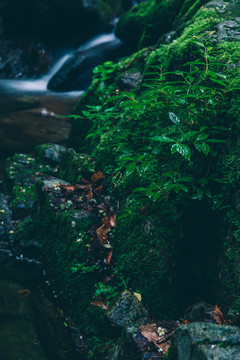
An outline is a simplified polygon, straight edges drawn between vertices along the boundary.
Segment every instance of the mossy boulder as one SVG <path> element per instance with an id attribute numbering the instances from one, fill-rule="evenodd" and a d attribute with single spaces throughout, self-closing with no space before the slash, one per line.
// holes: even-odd
<path id="1" fill-rule="evenodd" d="M 164 1 L 148 0 L 150 1 L 145 1 L 135 6 L 127 12 L 121 17 L 116 29 L 116 35 L 125 42 L 130 45 L 135 49 L 154 44 L 157 42 L 162 35 L 167 33 L 175 28 L 178 30 L 183 23 L 188 21 L 196 13 L 200 6 L 207 1 L 201 0 L 196 1 L 192 0 L 181 1 L 183 0 Z"/>
<path id="2" fill-rule="evenodd" d="M 177 329 L 172 337 L 169 358 L 176 360 L 197 360 L 204 359 L 209 360 L 214 358 L 223 360 L 232 359 L 238 359 L 240 352 L 240 332 L 238 327 L 228 326 L 223 326 L 207 323 L 195 323 L 191 324 L 187 324 L 182 326 Z"/>
<path id="3" fill-rule="evenodd" d="M 198 11 L 201 2 L 194 3 L 191 15 L 186 15 L 187 22 L 184 28 L 176 30 L 178 35 L 169 45 L 159 43 L 153 47 L 146 48 L 122 60 L 113 67 L 113 71 L 106 80 L 101 73 L 95 75 L 92 85 L 83 97 L 75 110 L 79 115 L 90 105 L 96 107 L 95 117 L 89 116 L 89 130 L 85 145 L 95 159 L 97 168 L 106 172 L 111 178 L 109 189 L 112 196 L 119 205 L 119 221 L 114 237 L 114 255 L 123 276 L 128 279 L 130 286 L 134 289 L 139 289 L 154 315 L 168 316 L 179 313 L 201 293 L 200 297 L 211 302 L 217 301 L 218 294 L 227 292 L 227 275 L 218 266 L 219 259 L 217 254 L 230 253 L 234 256 L 230 249 L 232 245 L 227 243 L 224 250 L 225 237 L 229 225 L 224 212 L 224 222 L 221 222 L 221 214 L 214 210 L 215 206 L 205 196 L 193 195 L 194 200 L 184 196 L 182 200 L 176 195 L 166 194 L 154 203 L 152 202 L 153 190 L 147 184 L 155 182 L 159 187 L 159 177 L 163 173 L 183 173 L 196 179 L 205 177 L 209 172 L 206 157 L 199 157 L 195 151 L 191 162 L 187 164 L 184 160 L 163 147 L 158 151 L 152 144 L 149 158 L 142 160 L 152 137 L 159 136 L 170 128 L 169 112 L 178 111 L 176 103 L 172 108 L 166 103 L 162 105 L 163 98 L 157 92 L 162 85 L 159 79 L 161 72 L 182 71 L 191 71 L 185 64 L 189 61 L 198 61 L 200 55 L 199 48 L 210 49 L 214 69 L 223 73 L 234 85 L 222 103 L 222 121 L 215 125 L 235 128 L 230 145 L 221 149 L 217 161 L 211 161 L 211 170 L 221 178 L 228 171 L 224 164 L 223 156 L 227 153 L 231 153 L 238 136 L 239 113 L 237 109 L 238 86 L 239 28 L 238 24 L 239 6 L 232 2 L 214 1 L 202 6 Z M 133 99 L 124 107 L 124 95 L 117 100 L 121 78 L 132 71 L 141 74 L 141 81 L 125 95 Z M 73 122 L 68 144 L 77 148 L 75 140 L 81 135 L 80 128 L 82 121 L 76 118 Z M 153 2 L 146 2 L 131 10 L 132 17 L 135 12 L 146 13 L 153 6 Z M 222 192 L 231 191 L 219 182 L 217 186 L 211 184 L 209 190 L 214 193 L 218 192 L 224 203 Z M 156 91 L 155 95 L 144 90 L 156 81 Z M 223 305 L 226 310 L 233 301 L 226 295 Z M 140 190 L 145 191 L 150 200 L 136 195 Z M 210 119 L 208 114 L 209 123 L 218 121 L 216 115 Z M 212 250 L 209 258 L 206 252 L 209 243 Z M 226 261 L 225 268 L 231 268 L 230 263 Z M 186 2 L 182 14 L 187 12 Z M 188 117 L 187 113 L 183 111 L 182 117 Z M 219 270 L 224 279 L 219 278 Z M 173 81 L 170 74 L 168 80 Z M 206 261 L 202 261 L 201 253 Z M 121 161 L 125 156 L 126 162 Z M 231 206 L 228 202 L 225 206 Z"/>

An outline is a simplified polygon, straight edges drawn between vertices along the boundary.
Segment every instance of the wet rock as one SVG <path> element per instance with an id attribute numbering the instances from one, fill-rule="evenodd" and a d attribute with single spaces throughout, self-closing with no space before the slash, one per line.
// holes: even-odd
<path id="1" fill-rule="evenodd" d="M 108 319 L 115 325 L 131 330 L 131 328 L 141 323 L 146 319 L 148 315 L 147 311 L 139 301 L 136 296 L 126 289 L 120 296 L 117 302 L 107 314 Z"/>
<path id="2" fill-rule="evenodd" d="M 43 180 L 43 189 L 46 189 L 46 187 L 49 191 L 59 189 L 57 188 L 61 185 L 70 185 L 70 183 L 61 179 L 56 178 L 52 177 L 51 178 Z"/>
<path id="3" fill-rule="evenodd" d="M 43 44 L 32 41 L 20 40 L 16 41 L 10 40 L 5 40 L 1 35 L 0 44 L 0 77 L 3 78 L 13 79 L 34 78 L 41 75 L 47 71 L 53 60 Z"/>
<path id="4" fill-rule="evenodd" d="M 240 330 L 238 327 L 230 326 L 222 326 L 209 323 L 199 323 L 186 324 L 180 327 L 176 330 L 171 339 L 170 356 L 170 360 L 205 360 L 216 359 L 221 360 L 240 359 Z"/>
<path id="5" fill-rule="evenodd" d="M 37 146 L 36 151 L 36 152 L 38 159 L 39 160 L 50 165 L 55 165 L 60 163 L 62 156 L 66 151 L 67 150 L 66 147 L 57 144 L 49 143 L 47 144 L 45 144 Z"/>
<path id="6" fill-rule="evenodd" d="M 208 304 L 203 302 L 200 302 L 190 307 L 187 311 L 184 317 L 184 320 L 186 320 L 190 322 L 204 322 L 204 321 L 216 323 L 216 322 L 214 319 L 214 315 L 217 316 L 214 313 L 215 309 L 214 306 Z"/>
<path id="7" fill-rule="evenodd" d="M 36 177 L 35 173 L 37 169 L 34 158 L 24 154 L 16 154 L 6 162 L 5 172 L 5 176 L 6 184 L 10 193 L 10 197 L 13 214 L 13 218 L 22 218 L 29 215 L 37 199 L 35 183 L 36 181 Z"/>
<path id="8" fill-rule="evenodd" d="M 121 74 L 120 75 L 118 78 L 117 83 L 121 91 L 134 89 L 141 84 L 142 76 L 141 72 L 137 71 L 133 71 L 129 72 L 125 72 Z"/>
<path id="9" fill-rule="evenodd" d="M 225 20 L 221 22 L 216 26 L 216 30 L 215 31 L 211 36 L 211 37 L 215 43 L 217 43 L 225 41 L 238 41 L 240 37 L 240 17 L 236 17 L 236 18 L 228 20 Z"/>
<path id="10" fill-rule="evenodd" d="M 9 207 L 7 198 L 6 197 L 3 193 L 0 193 L 0 248 L 3 249 L 8 249 L 9 247 L 9 239 L 11 244 L 12 241 L 13 243 L 14 237 L 14 227 L 12 223 L 12 213 Z"/>

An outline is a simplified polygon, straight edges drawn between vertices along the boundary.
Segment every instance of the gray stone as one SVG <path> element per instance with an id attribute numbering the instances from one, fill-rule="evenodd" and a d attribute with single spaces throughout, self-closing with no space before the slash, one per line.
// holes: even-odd
<path id="1" fill-rule="evenodd" d="M 188 324 L 181 326 L 176 330 L 171 339 L 170 356 L 170 360 L 221 360 L 240 359 L 240 330 L 238 327 L 230 326 L 223 326 L 209 323 L 197 322 L 196 323 Z"/>
<path id="2" fill-rule="evenodd" d="M 140 85 L 142 78 L 142 74 L 138 71 L 133 71 L 131 72 L 125 72 L 120 75 L 117 81 L 118 85 L 121 90 L 129 90 L 134 89 L 138 86 Z"/>
<path id="3" fill-rule="evenodd" d="M 61 160 L 63 153 L 65 153 L 67 149 L 66 148 L 66 147 L 56 144 L 48 143 L 50 144 L 47 144 L 41 145 L 37 147 L 37 152 L 40 157 L 41 160 L 50 164 L 59 164 Z"/>
<path id="4" fill-rule="evenodd" d="M 45 180 L 43 180 L 43 191 L 46 187 L 49 190 L 57 190 L 57 188 L 61 185 L 70 185 L 70 183 L 61 179 L 56 178 L 52 177 L 52 178 Z"/>
<path id="5" fill-rule="evenodd" d="M 118 300 L 114 306 L 110 310 L 107 315 L 108 319 L 115 325 L 130 330 L 131 333 L 135 329 L 135 325 L 142 323 L 146 319 L 148 315 L 147 310 L 143 306 L 136 296 L 126 289 L 120 296 Z"/>
<path id="6" fill-rule="evenodd" d="M 240 18 L 238 17 L 233 20 L 225 20 L 219 23 L 216 28 L 216 32 L 210 36 L 215 42 L 231 41 L 235 41 L 239 40 L 240 36 Z"/>

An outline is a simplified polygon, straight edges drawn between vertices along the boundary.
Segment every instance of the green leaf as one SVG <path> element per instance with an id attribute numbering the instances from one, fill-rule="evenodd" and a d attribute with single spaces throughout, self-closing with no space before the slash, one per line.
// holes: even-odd
<path id="1" fill-rule="evenodd" d="M 155 193 L 153 197 L 154 202 L 155 201 L 159 199 L 162 195 L 162 191 L 159 191 Z"/>
<path id="2" fill-rule="evenodd" d="M 208 134 L 200 134 L 197 138 L 196 140 L 198 141 L 202 141 L 207 139 L 209 136 Z"/>
<path id="3" fill-rule="evenodd" d="M 226 140 L 216 139 L 209 139 L 207 140 L 206 141 L 206 142 L 211 143 L 226 143 Z"/>
<path id="4" fill-rule="evenodd" d="M 180 120 L 178 116 L 172 112 L 169 112 L 169 117 L 172 122 L 177 125 L 181 124 L 180 123 Z"/>
<path id="5" fill-rule="evenodd" d="M 89 117 L 94 116 L 88 111 L 83 110 L 82 113 L 84 116 Z"/>
<path id="6" fill-rule="evenodd" d="M 101 65 L 96 66 L 93 70 L 92 70 L 94 74 L 103 72 L 104 71 L 104 67 Z"/>
<path id="7" fill-rule="evenodd" d="M 104 105 L 108 103 L 113 101 L 122 99 L 123 97 L 123 96 L 119 94 L 120 95 L 115 95 L 108 98 L 104 103 Z"/>
<path id="8" fill-rule="evenodd" d="M 153 190 L 150 188 L 149 187 L 146 191 L 146 195 L 149 197 L 152 197 L 153 195 Z"/>
<path id="9" fill-rule="evenodd" d="M 128 176 L 134 172 L 136 168 L 136 163 L 134 162 L 130 164 L 126 167 L 126 176 Z"/>
<path id="10" fill-rule="evenodd" d="M 202 152 L 207 156 L 210 151 L 210 147 L 207 143 L 203 143 L 201 149 Z"/>
<path id="11" fill-rule="evenodd" d="M 171 151 L 173 153 L 179 152 L 185 159 L 190 160 L 191 155 L 191 151 L 189 147 L 186 145 L 178 143 L 177 143 L 173 145 L 172 144 Z"/>
<path id="12" fill-rule="evenodd" d="M 200 144 L 196 143 L 194 144 L 196 149 L 200 152 L 202 152 L 206 155 L 208 155 L 208 154 L 210 150 L 210 146 L 206 143 L 204 143 Z"/>
<path id="13" fill-rule="evenodd" d="M 186 186 L 182 184 L 178 184 L 180 183 L 176 184 L 178 185 L 179 189 L 183 190 L 184 192 L 188 192 L 188 190 L 187 186 Z"/>
<path id="14" fill-rule="evenodd" d="M 136 93 L 130 92 L 122 92 L 121 94 L 126 97 L 134 99 L 136 95 L 134 94 Z"/>
<path id="15" fill-rule="evenodd" d="M 160 136 L 155 136 L 151 138 L 152 140 L 166 143 L 174 142 L 174 140 L 164 135 Z"/>
<path id="16" fill-rule="evenodd" d="M 132 191 L 135 192 L 141 192 L 146 190 L 146 188 L 140 187 L 136 188 Z"/>

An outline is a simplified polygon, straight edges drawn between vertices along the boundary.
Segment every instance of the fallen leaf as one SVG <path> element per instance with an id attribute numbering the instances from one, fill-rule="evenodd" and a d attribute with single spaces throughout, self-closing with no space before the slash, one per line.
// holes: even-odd
<path id="1" fill-rule="evenodd" d="M 116 214 L 112 214 L 114 215 L 109 219 L 110 223 L 111 226 L 114 227 L 116 226 Z"/>
<path id="2" fill-rule="evenodd" d="M 91 178 L 92 182 L 94 183 L 105 178 L 104 174 L 102 173 L 104 172 L 99 171 L 98 172 L 93 174 Z"/>
<path id="3" fill-rule="evenodd" d="M 106 261 L 108 265 L 110 265 L 112 257 L 112 251 L 111 249 L 107 257 Z"/>
<path id="4" fill-rule="evenodd" d="M 134 292 L 134 296 L 141 302 L 142 298 L 141 294 L 136 292 Z"/>
<path id="5" fill-rule="evenodd" d="M 75 189 L 76 188 L 72 185 L 61 185 L 61 189 L 62 188 L 69 191 L 74 191 Z"/>
<path id="6" fill-rule="evenodd" d="M 213 312 L 213 317 L 212 315 L 213 319 L 218 323 L 216 324 L 223 325 L 224 321 L 224 318 L 222 313 L 219 307 L 216 305 Z"/>
<path id="7" fill-rule="evenodd" d="M 97 236 L 102 246 L 104 246 L 104 245 L 107 241 L 107 237 L 104 223 L 103 225 L 96 230 Z"/>
<path id="8" fill-rule="evenodd" d="M 93 192 L 91 186 L 89 186 L 87 194 L 85 195 L 88 200 L 92 199 L 93 197 Z"/>
<path id="9" fill-rule="evenodd" d="M 18 291 L 18 295 L 21 295 L 22 296 L 30 293 L 30 290 L 28 289 L 22 289 Z"/>
<path id="10" fill-rule="evenodd" d="M 100 186 L 95 189 L 98 191 L 102 191 L 103 187 L 101 184 Z"/>
<path id="11" fill-rule="evenodd" d="M 106 230 L 110 230 L 110 219 L 109 221 L 108 217 L 104 217 L 102 220 L 102 221 L 104 225 Z"/>
<path id="12" fill-rule="evenodd" d="M 159 343 L 159 347 L 162 351 L 164 355 L 165 354 L 168 352 L 170 345 L 170 340 L 169 340 L 165 342 L 164 342 L 160 344 Z"/>
<path id="13" fill-rule="evenodd" d="M 150 342 L 154 342 L 154 343 L 158 341 L 159 340 L 159 336 L 157 330 L 156 324 L 146 324 L 148 325 L 143 325 L 139 327 L 141 334 Z"/>
<path id="14" fill-rule="evenodd" d="M 91 303 L 92 306 L 96 306 L 101 308 L 105 310 L 108 310 L 108 308 L 103 302 L 99 301 L 96 301 Z"/>
<path id="15" fill-rule="evenodd" d="M 217 31 L 213 31 L 208 34 L 206 35 L 209 36 L 213 35 L 213 34 Z"/>

